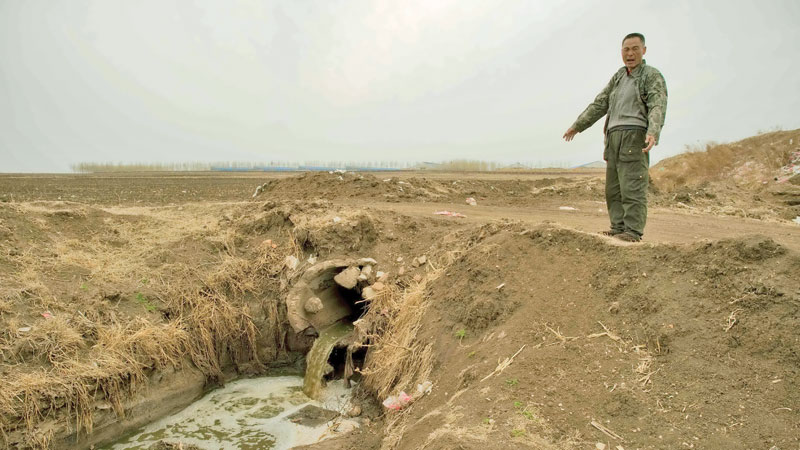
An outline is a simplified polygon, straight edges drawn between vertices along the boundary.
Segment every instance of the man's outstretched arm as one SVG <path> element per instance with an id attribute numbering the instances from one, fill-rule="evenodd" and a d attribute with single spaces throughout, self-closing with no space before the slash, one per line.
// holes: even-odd
<path id="1" fill-rule="evenodd" d="M 581 132 L 593 125 L 597 120 L 606 115 L 609 105 L 609 96 L 613 87 L 615 75 L 611 79 L 606 86 L 596 97 L 579 116 L 572 126 L 564 133 L 563 138 L 567 141 L 571 141 L 577 133 Z"/>

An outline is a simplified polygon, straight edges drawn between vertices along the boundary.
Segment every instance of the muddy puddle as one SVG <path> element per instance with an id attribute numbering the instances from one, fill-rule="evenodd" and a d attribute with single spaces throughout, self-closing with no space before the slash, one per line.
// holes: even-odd
<path id="1" fill-rule="evenodd" d="M 313 443 L 330 436 L 334 423 L 339 432 L 358 426 L 355 421 L 342 418 L 339 413 L 349 410 L 350 389 L 346 389 L 341 380 L 330 382 L 320 395 L 320 400 L 315 401 L 303 394 L 303 378 L 296 376 L 281 376 L 239 380 L 211 392 L 182 411 L 141 428 L 132 435 L 102 448 L 109 450 L 146 449 L 161 440 L 195 445 L 203 449 L 278 450 Z"/>

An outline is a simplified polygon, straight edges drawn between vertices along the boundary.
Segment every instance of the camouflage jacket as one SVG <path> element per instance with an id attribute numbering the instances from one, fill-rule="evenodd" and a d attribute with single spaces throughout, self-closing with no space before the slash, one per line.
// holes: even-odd
<path id="1" fill-rule="evenodd" d="M 645 60 L 630 73 L 636 78 L 641 101 L 645 104 L 648 118 L 648 125 L 647 134 L 655 137 L 657 143 L 665 120 L 667 101 L 667 89 L 663 75 L 655 68 L 646 64 Z M 594 100 L 580 115 L 572 126 L 576 131 L 581 132 L 593 125 L 596 121 L 608 113 L 609 104 L 613 104 L 613 99 L 619 82 L 627 73 L 627 67 L 622 67 L 612 77 L 607 85 Z M 608 122 L 607 117 L 606 126 Z"/>

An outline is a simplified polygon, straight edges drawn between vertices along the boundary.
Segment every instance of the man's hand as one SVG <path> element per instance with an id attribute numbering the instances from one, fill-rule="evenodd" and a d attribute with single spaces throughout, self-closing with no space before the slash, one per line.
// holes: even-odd
<path id="1" fill-rule="evenodd" d="M 571 127 L 563 134 L 563 139 L 568 142 L 571 141 L 578 132 L 574 129 Z"/>
<path id="2" fill-rule="evenodd" d="M 646 147 L 642 149 L 643 153 L 648 153 L 652 148 L 655 144 L 655 137 L 651 135 L 646 135 L 645 141 Z"/>

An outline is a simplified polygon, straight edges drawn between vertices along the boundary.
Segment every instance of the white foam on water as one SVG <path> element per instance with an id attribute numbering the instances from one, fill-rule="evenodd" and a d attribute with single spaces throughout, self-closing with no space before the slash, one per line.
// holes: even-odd
<path id="1" fill-rule="evenodd" d="M 239 380 L 228 384 L 223 388 L 211 392 L 178 413 L 147 425 L 139 432 L 106 448 L 116 450 L 144 450 L 160 440 L 196 445 L 204 449 L 234 449 L 238 450 L 261 449 L 283 450 L 296 446 L 314 443 L 325 437 L 331 437 L 328 423 L 315 427 L 305 426 L 291 422 L 287 417 L 306 406 L 312 405 L 342 413 L 350 409 L 350 389 L 345 388 L 342 380 L 334 380 L 323 390 L 321 401 L 313 401 L 302 392 L 303 377 L 283 376 Z M 340 428 L 351 429 L 358 426 L 357 422 L 340 417 L 334 420 L 341 422 Z"/>

